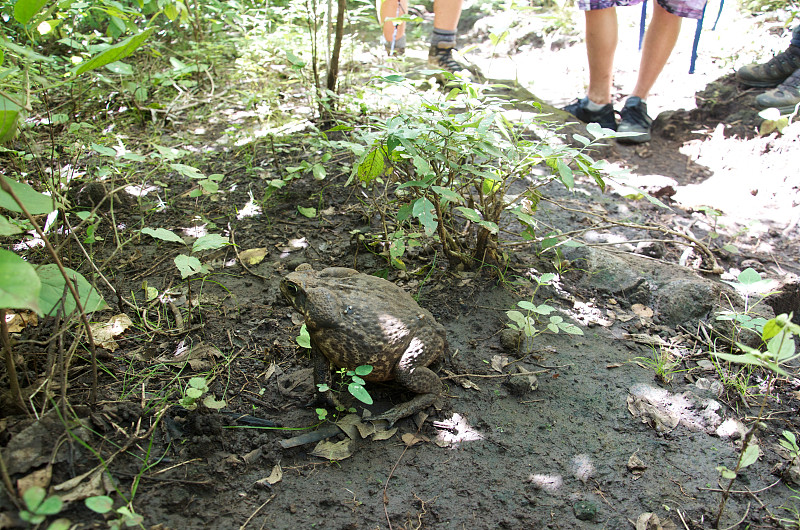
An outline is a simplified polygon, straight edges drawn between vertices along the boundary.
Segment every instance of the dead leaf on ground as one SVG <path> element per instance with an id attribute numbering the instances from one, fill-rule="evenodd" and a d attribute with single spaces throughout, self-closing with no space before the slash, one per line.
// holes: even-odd
<path id="1" fill-rule="evenodd" d="M 375 428 L 364 424 L 359 416 L 355 414 L 348 414 L 336 422 L 335 423 L 346 435 L 352 439 L 364 438 L 366 436 L 362 434 L 362 429 L 369 434 L 373 434 Z"/>
<path id="2" fill-rule="evenodd" d="M 218 348 L 208 343 L 201 342 L 191 347 L 177 347 L 174 353 L 158 357 L 155 361 L 172 364 L 188 363 L 195 371 L 199 371 L 210 368 L 216 357 L 221 357 L 221 353 Z"/>
<path id="3" fill-rule="evenodd" d="M 8 329 L 9 333 L 17 333 L 30 326 L 34 327 L 38 325 L 38 316 L 32 312 L 24 311 L 19 313 L 10 313 L 6 316 Z"/>
<path id="4" fill-rule="evenodd" d="M 21 478 L 17 482 L 17 490 L 22 492 L 34 486 L 39 486 L 46 490 L 48 489 L 52 478 L 52 465 L 48 465 L 31 473 Z"/>
<path id="5" fill-rule="evenodd" d="M 646 463 L 636 454 L 638 453 L 633 453 L 629 458 L 626 466 L 629 471 L 634 477 L 634 479 L 640 478 L 644 473 L 648 467 Z"/>
<path id="6" fill-rule="evenodd" d="M 240 260 L 244 262 L 248 265 L 253 266 L 258 264 L 264 259 L 267 254 L 267 250 L 266 247 L 255 248 L 247 249 L 239 253 Z"/>
<path id="7" fill-rule="evenodd" d="M 611 364 L 607 364 L 606 367 L 608 369 L 618 368 L 624 365 L 622 364 L 624 363 L 609 363 Z"/>
<path id="8" fill-rule="evenodd" d="M 332 460 L 336 461 L 348 458 L 353 455 L 355 443 L 349 438 L 339 442 L 320 441 L 310 454 L 327 460 Z"/>
<path id="9" fill-rule="evenodd" d="M 410 433 L 406 433 L 401 436 L 402 441 L 407 445 L 405 446 L 412 447 L 418 443 L 427 442 L 431 441 L 426 436 Z"/>
<path id="10" fill-rule="evenodd" d="M 386 440 L 392 437 L 398 431 L 398 427 L 393 427 L 389 429 L 377 430 L 372 438 L 375 442 L 376 441 Z"/>
<path id="11" fill-rule="evenodd" d="M 640 515 L 637 520 L 635 526 L 635 530 L 677 530 L 677 525 L 668 518 L 662 521 L 660 519 L 656 514 L 648 512 Z"/>
<path id="12" fill-rule="evenodd" d="M 259 447 L 247 453 L 243 457 L 245 463 L 249 465 L 254 463 L 262 456 L 263 452 L 262 448 Z"/>
<path id="13" fill-rule="evenodd" d="M 269 476 L 258 480 L 256 484 L 269 487 L 281 481 L 283 473 L 280 464 L 276 464 L 273 468 Z"/>
<path id="14" fill-rule="evenodd" d="M 509 357 L 505 356 L 496 355 L 491 358 L 491 368 L 497 372 L 502 373 L 503 371 L 502 369 L 509 364 Z"/>
<path id="15" fill-rule="evenodd" d="M 53 487 L 63 502 L 82 500 L 89 497 L 106 494 L 114 491 L 113 479 L 105 472 L 103 468 L 97 468 L 88 472 L 73 478 Z"/>
<path id="16" fill-rule="evenodd" d="M 114 338 L 119 336 L 134 324 L 126 314 L 118 314 L 111 317 L 107 322 L 92 324 L 90 327 L 95 345 L 106 349 L 112 352 L 119 348 Z"/>
<path id="17" fill-rule="evenodd" d="M 634 304 L 631 306 L 631 310 L 634 314 L 643 319 L 650 319 L 653 317 L 654 313 L 653 309 L 642 304 Z"/>
<path id="18" fill-rule="evenodd" d="M 479 391 L 481 390 L 479 386 L 470 380 L 464 377 L 458 375 L 451 371 L 445 369 L 444 371 L 448 376 L 453 378 L 456 382 L 466 389 L 473 389 Z"/>
<path id="19" fill-rule="evenodd" d="M 268 381 L 271 376 L 275 373 L 277 364 L 273 361 L 269 366 L 261 379 L 264 382 Z"/>

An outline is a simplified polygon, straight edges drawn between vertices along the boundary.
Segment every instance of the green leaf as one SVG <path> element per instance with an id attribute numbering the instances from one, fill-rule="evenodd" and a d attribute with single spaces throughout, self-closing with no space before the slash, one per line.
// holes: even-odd
<path id="1" fill-rule="evenodd" d="M 34 215 L 47 214 L 62 206 L 51 197 L 35 191 L 32 187 L 25 183 L 18 182 L 6 176 L 1 176 L 30 214 Z M 12 198 L 9 194 L 0 189 L 0 206 L 11 211 L 21 213 L 22 211 L 18 204 Z"/>
<path id="2" fill-rule="evenodd" d="M 193 400 L 199 399 L 203 394 L 204 392 L 203 390 L 196 388 L 188 388 L 185 393 L 187 397 Z"/>
<path id="3" fill-rule="evenodd" d="M 186 244 L 181 237 L 176 234 L 168 229 L 160 228 L 155 229 L 148 227 L 144 227 L 146 228 L 141 229 L 141 233 L 148 235 L 157 239 L 160 239 L 165 241 L 174 242 L 182 244 Z"/>
<path id="4" fill-rule="evenodd" d="M 566 187 L 570 190 L 574 188 L 574 176 L 572 170 L 563 159 L 559 158 L 557 161 L 556 166 L 562 182 Z"/>
<path id="5" fill-rule="evenodd" d="M 117 156 L 117 152 L 113 149 L 96 143 L 92 143 L 91 148 L 98 153 L 104 156 L 115 157 Z"/>
<path id="6" fill-rule="evenodd" d="M 218 400 L 212 395 L 208 395 L 203 401 L 204 406 L 210 409 L 215 410 L 219 410 L 227 406 L 226 400 Z"/>
<path id="7" fill-rule="evenodd" d="M 57 514 L 61 511 L 63 503 L 60 497 L 54 495 L 46 498 L 39 506 L 36 512 L 41 515 L 53 515 Z"/>
<path id="8" fill-rule="evenodd" d="M 196 168 L 192 166 L 184 164 L 173 163 L 168 165 L 180 174 L 188 178 L 195 179 L 202 179 L 206 178 L 205 175 Z"/>
<path id="9" fill-rule="evenodd" d="M 202 236 L 195 241 L 192 247 L 192 253 L 197 252 L 221 248 L 229 244 L 229 239 L 219 234 L 209 234 Z"/>
<path id="10" fill-rule="evenodd" d="M 14 5 L 14 18 L 21 24 L 26 25 L 42 8 L 47 2 L 47 0 L 18 0 Z"/>
<path id="11" fill-rule="evenodd" d="M 107 513 L 113 509 L 113 501 L 110 497 L 103 495 L 90 497 L 85 499 L 85 504 L 88 508 L 96 513 L 103 514 Z"/>
<path id="12" fill-rule="evenodd" d="M 455 209 L 462 213 L 467 219 L 473 222 L 477 223 L 483 220 L 481 214 L 476 210 L 472 208 L 464 207 L 456 207 Z"/>
<path id="13" fill-rule="evenodd" d="M 434 213 L 434 205 L 425 197 L 421 197 L 414 202 L 412 212 L 414 216 L 418 218 L 423 227 L 425 232 L 428 237 L 432 236 L 436 232 L 438 225 Z"/>
<path id="14" fill-rule="evenodd" d="M 591 140 L 579 134 L 573 134 L 573 138 L 585 146 L 591 143 Z"/>
<path id="15" fill-rule="evenodd" d="M 730 480 L 732 480 L 736 478 L 736 473 L 733 471 L 724 466 L 718 466 L 716 469 L 718 470 L 723 478 Z"/>
<path id="16" fill-rule="evenodd" d="M 306 324 L 302 324 L 299 333 L 298 337 L 296 339 L 297 344 L 303 348 L 307 349 L 311 348 L 310 336 L 307 329 Z"/>
<path id="17" fill-rule="evenodd" d="M 373 400 L 363 385 L 355 383 L 348 384 L 348 390 L 355 398 L 368 405 L 373 404 Z"/>
<path id="18" fill-rule="evenodd" d="M 46 495 L 46 491 L 41 486 L 32 486 L 23 493 L 22 497 L 26 507 L 32 512 L 36 512 Z"/>
<path id="19" fill-rule="evenodd" d="M 300 214 L 308 218 L 312 218 L 316 217 L 317 213 L 317 212 L 316 208 L 312 207 L 302 207 L 298 205 L 298 210 Z"/>
<path id="20" fill-rule="evenodd" d="M 527 317 L 520 312 L 515 310 L 511 310 L 506 312 L 508 318 L 517 324 L 521 328 L 525 326 L 527 322 Z"/>
<path id="21" fill-rule="evenodd" d="M 751 465 L 755 463 L 760 455 L 760 450 L 758 444 L 749 444 L 741 455 L 740 468 L 743 468 Z"/>
<path id="22" fill-rule="evenodd" d="M 140 33 L 130 37 L 112 46 L 93 57 L 88 61 L 73 69 L 75 76 L 80 75 L 86 72 L 123 59 L 136 51 L 156 28 L 150 28 Z"/>
<path id="23" fill-rule="evenodd" d="M 22 229 L 17 226 L 13 224 L 5 217 L 0 214 L 0 236 L 9 236 L 17 234 L 22 232 Z"/>
<path id="24" fill-rule="evenodd" d="M 21 107 L 7 98 L 0 94 L 0 144 L 4 143 L 14 138 L 17 132 L 17 125 Z"/>
<path id="25" fill-rule="evenodd" d="M 441 197 L 443 202 L 463 203 L 464 199 L 457 193 L 451 189 L 440 186 L 434 186 L 436 185 L 430 187 L 435 193 Z"/>
<path id="26" fill-rule="evenodd" d="M 68 289 L 65 289 L 66 282 L 55 264 L 50 264 L 39 267 L 36 272 L 39 276 L 42 286 L 39 296 L 39 307 L 43 315 L 55 314 L 55 310 L 60 306 L 63 298 L 65 316 L 71 313 L 76 309 L 75 301 Z M 108 309 L 108 305 L 101 294 L 84 278 L 82 274 L 66 267 L 65 271 L 74 284 L 80 298 L 83 309 L 87 314 Z"/>
<path id="27" fill-rule="evenodd" d="M 357 167 L 356 173 L 361 182 L 368 183 L 384 174 L 385 168 L 385 160 L 383 152 L 379 149 L 375 149 L 368 153 Z"/>
<path id="28" fill-rule="evenodd" d="M 120 75 L 133 75 L 134 73 L 133 67 L 121 61 L 117 61 L 104 66 L 105 68 L 115 74 Z"/>
<path id="29" fill-rule="evenodd" d="M 326 177 L 326 170 L 322 164 L 314 164 L 312 168 L 312 175 L 315 180 L 324 180 Z"/>
<path id="30" fill-rule="evenodd" d="M 738 275 L 737 279 L 741 284 L 746 285 L 751 285 L 759 282 L 763 279 L 760 274 L 752 268 L 747 268 Z"/>
<path id="31" fill-rule="evenodd" d="M 188 383 L 190 387 L 198 389 L 205 391 L 208 390 L 207 381 L 205 377 L 200 376 L 196 376 L 189 379 Z"/>
<path id="32" fill-rule="evenodd" d="M 39 306 L 39 299 L 41 284 L 35 270 L 30 264 L 13 252 L 0 248 L 0 307 L 15 309 L 29 309 L 41 314 L 41 310 Z"/>
<path id="33" fill-rule="evenodd" d="M 206 274 L 210 271 L 196 258 L 197 257 L 180 254 L 173 261 L 180 272 L 183 279 L 199 273 Z"/>
<path id="34" fill-rule="evenodd" d="M 356 374 L 363 377 L 369 374 L 373 371 L 373 366 L 369 365 L 361 365 L 357 367 L 356 367 L 354 371 L 355 373 Z"/>

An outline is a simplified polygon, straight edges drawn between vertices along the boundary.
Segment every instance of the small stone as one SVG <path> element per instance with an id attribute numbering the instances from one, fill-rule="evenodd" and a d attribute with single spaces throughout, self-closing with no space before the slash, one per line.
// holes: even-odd
<path id="1" fill-rule="evenodd" d="M 576 518 L 583 521 L 592 521 L 595 519 L 597 512 L 597 505 L 590 501 L 579 501 L 574 504 L 573 508 Z"/>
<path id="2" fill-rule="evenodd" d="M 530 392 L 535 391 L 538 387 L 538 381 L 534 375 L 512 375 L 503 384 L 509 391 L 513 395 L 519 397 L 523 396 Z"/>
<path id="3" fill-rule="evenodd" d="M 522 331 L 506 328 L 500 332 L 500 341 L 502 348 L 506 351 L 512 351 L 514 352 L 519 351 L 522 337 Z"/>

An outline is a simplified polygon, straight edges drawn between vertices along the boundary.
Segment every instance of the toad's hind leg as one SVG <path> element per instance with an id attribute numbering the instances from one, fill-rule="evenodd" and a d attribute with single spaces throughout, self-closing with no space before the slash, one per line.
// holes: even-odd
<path id="1" fill-rule="evenodd" d="M 378 416 L 369 418 L 370 421 L 385 420 L 389 421 L 390 426 L 400 419 L 411 415 L 433 404 L 442 389 L 442 383 L 438 376 L 427 367 L 422 366 L 414 368 L 404 369 L 399 368 L 395 375 L 395 380 L 408 389 L 418 394 L 414 398 L 407 402 L 398 405 Z"/>

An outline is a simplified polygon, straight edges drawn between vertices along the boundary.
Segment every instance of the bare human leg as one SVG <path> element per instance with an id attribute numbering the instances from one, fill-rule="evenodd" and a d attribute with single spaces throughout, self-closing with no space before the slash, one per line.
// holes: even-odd
<path id="1" fill-rule="evenodd" d="M 618 25 L 615 7 L 603 9 L 585 11 L 587 56 L 589 65 L 589 86 L 587 94 L 590 100 L 597 104 L 604 105 L 611 102 L 611 87 L 613 76 L 613 66 L 614 56 L 618 40 Z"/>
<path id="2" fill-rule="evenodd" d="M 655 1 L 654 12 L 646 33 L 642 53 L 637 81 L 636 85 L 631 95 L 645 100 L 667 62 L 676 44 L 681 29 L 681 17 L 668 12 Z"/>

